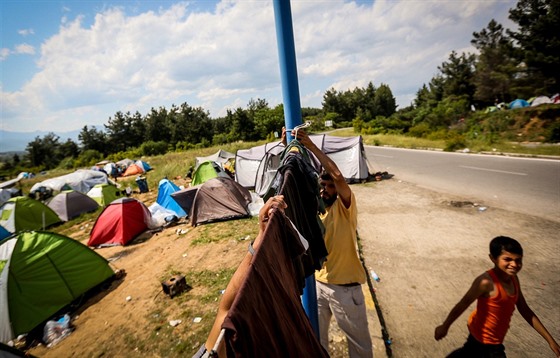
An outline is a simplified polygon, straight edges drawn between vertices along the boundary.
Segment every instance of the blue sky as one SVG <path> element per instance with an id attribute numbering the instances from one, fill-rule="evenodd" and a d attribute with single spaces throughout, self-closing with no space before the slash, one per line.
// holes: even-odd
<path id="1" fill-rule="evenodd" d="M 223 116 L 228 109 L 245 108 L 250 99 L 265 98 L 272 107 L 282 102 L 282 97 L 272 0 L 174 1 L 98 1 L 0 0 L 1 32 L 0 57 L 0 130 L 28 132 L 38 130 L 61 132 L 79 129 L 86 125 L 103 125 L 118 111 L 138 111 L 144 115 L 152 108 L 184 104 L 207 109 L 212 117 Z M 389 84 L 400 108 L 409 105 L 420 87 L 437 73 L 437 66 L 447 60 L 451 51 L 474 52 L 470 44 L 473 32 L 483 30 L 492 18 L 506 27 L 513 26 L 507 18 L 509 9 L 517 3 L 512 0 L 386 0 L 364 1 L 322 0 L 291 1 L 301 106 L 320 107 L 324 92 L 332 87 L 340 91 L 366 86 L 370 81 L 376 86 Z"/>

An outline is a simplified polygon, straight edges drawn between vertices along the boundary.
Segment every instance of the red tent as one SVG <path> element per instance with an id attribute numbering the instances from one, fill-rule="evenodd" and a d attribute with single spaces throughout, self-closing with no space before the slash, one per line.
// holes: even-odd
<path id="1" fill-rule="evenodd" d="M 88 246 L 102 246 L 125 245 L 140 234 L 149 229 L 151 221 L 151 214 L 148 208 L 141 202 L 136 199 L 124 197 L 116 200 L 110 203 L 102 212 L 97 219 L 91 232 Z"/>

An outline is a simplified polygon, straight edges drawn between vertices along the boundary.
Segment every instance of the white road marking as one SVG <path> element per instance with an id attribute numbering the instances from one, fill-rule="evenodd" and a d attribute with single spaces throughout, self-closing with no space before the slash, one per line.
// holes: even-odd
<path id="1" fill-rule="evenodd" d="M 523 173 L 506 171 L 498 170 L 483 168 L 468 166 L 459 166 L 459 167 L 476 170 L 487 171 L 501 173 L 516 175 L 524 176 L 528 175 L 527 173 Z"/>

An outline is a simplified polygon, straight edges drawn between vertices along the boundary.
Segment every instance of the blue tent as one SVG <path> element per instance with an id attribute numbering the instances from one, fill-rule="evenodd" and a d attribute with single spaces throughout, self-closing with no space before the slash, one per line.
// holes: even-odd
<path id="1" fill-rule="evenodd" d="M 511 109 L 522 108 L 530 106 L 530 105 L 526 100 L 520 99 L 516 99 L 509 104 L 509 108 Z"/>
<path id="2" fill-rule="evenodd" d="M 158 188 L 158 196 L 156 202 L 163 207 L 176 213 L 177 217 L 183 217 L 188 215 L 177 202 L 172 198 L 171 194 L 176 192 L 180 190 L 178 186 L 166 178 L 159 181 Z"/>
<path id="3" fill-rule="evenodd" d="M 145 172 L 147 172 L 153 169 L 149 164 L 144 161 L 140 160 L 138 160 L 134 163 L 137 165 L 142 168 Z"/>
<path id="4" fill-rule="evenodd" d="M 0 226 L 0 241 L 7 237 L 11 235 L 11 233 L 1 225 Z"/>

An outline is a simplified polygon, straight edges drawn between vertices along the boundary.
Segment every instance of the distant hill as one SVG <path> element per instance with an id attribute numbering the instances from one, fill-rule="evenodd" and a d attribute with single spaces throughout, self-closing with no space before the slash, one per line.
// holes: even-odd
<path id="1" fill-rule="evenodd" d="M 18 132 L 13 132 L 2 130 L 0 130 L 0 153 L 25 151 L 28 143 L 33 141 L 37 137 L 42 138 L 51 131 Z M 75 131 L 63 132 L 53 132 L 60 138 L 59 141 L 64 143 L 68 138 L 79 144 L 78 137 L 81 130 L 73 130 Z"/>

